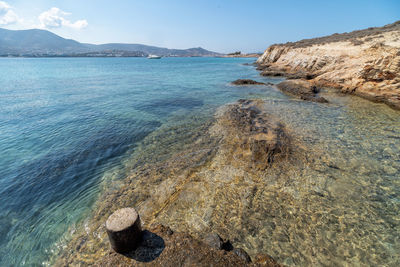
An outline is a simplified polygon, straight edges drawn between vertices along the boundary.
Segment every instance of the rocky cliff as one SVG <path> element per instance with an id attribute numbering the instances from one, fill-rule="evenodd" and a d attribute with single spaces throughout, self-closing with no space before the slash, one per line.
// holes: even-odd
<path id="1" fill-rule="evenodd" d="M 400 21 L 385 26 L 341 34 L 336 34 L 325 37 L 303 40 L 298 42 L 274 45 L 270 46 L 257 61 L 263 76 L 285 76 L 291 78 L 308 80 L 312 86 L 335 88 L 344 93 L 350 93 L 378 102 L 383 102 L 396 109 L 400 109 Z"/>

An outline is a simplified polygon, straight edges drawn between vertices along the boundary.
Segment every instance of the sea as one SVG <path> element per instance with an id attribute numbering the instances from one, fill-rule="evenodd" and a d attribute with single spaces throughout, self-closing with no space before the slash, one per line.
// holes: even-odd
<path id="1" fill-rule="evenodd" d="M 93 205 L 101 196 L 106 179 L 123 179 L 128 175 L 125 164 L 143 139 L 178 119 L 193 118 L 193 114 L 205 118 L 212 118 L 219 107 L 243 99 L 263 99 L 271 113 L 278 118 L 307 145 L 319 146 L 333 166 L 308 179 L 318 179 L 318 183 L 327 185 L 321 189 L 329 198 L 321 208 L 338 214 L 338 220 L 324 226 L 324 230 L 319 232 L 321 241 L 314 246 L 340 247 L 344 241 L 347 251 L 328 249 L 327 255 L 316 255 L 327 259 L 349 254 L 347 260 L 341 260 L 337 264 L 369 262 L 371 256 L 383 266 L 394 266 L 399 263 L 400 239 L 400 113 L 382 104 L 373 103 L 356 97 L 339 95 L 334 92 L 322 92 L 330 104 L 307 102 L 285 95 L 272 86 L 234 86 L 229 83 L 239 78 L 248 78 L 263 82 L 279 83 L 283 79 L 261 77 L 252 64 L 256 58 L 209 58 L 205 57 L 152 59 L 141 58 L 0 58 L 0 266 L 47 266 L 57 250 L 91 213 Z M 307 261 L 301 258 L 314 257 L 311 249 L 295 254 L 302 241 L 293 239 L 291 246 L 286 246 L 282 240 L 266 246 L 264 250 L 286 265 L 306 265 Z M 341 220 L 348 221 L 347 214 L 358 214 L 352 231 L 350 223 L 345 223 L 349 239 L 336 239 L 335 231 L 345 231 L 339 227 Z M 365 234 L 351 233 L 360 229 Z M 310 240 L 303 241 L 311 247 Z"/>

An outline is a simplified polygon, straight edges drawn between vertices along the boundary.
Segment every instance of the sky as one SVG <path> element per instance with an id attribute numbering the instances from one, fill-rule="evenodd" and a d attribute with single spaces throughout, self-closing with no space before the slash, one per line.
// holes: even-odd
<path id="1" fill-rule="evenodd" d="M 0 27 L 10 29 L 26 29 L 37 28 L 49 30 L 63 37 L 86 43 L 137 43 L 172 48 L 202 47 L 209 50 L 226 53 L 235 51 L 250 52 L 262 52 L 271 44 L 310 38 L 388 24 L 400 20 L 400 0 L 301 0 L 263 0 L 126 0 L 116 0 L 112 1 L 100 0 L 6 0 L 0 1 Z"/>

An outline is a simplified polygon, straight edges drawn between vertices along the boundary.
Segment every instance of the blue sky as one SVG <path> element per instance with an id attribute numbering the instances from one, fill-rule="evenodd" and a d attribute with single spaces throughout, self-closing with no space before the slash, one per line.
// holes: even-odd
<path id="1" fill-rule="evenodd" d="M 41 28 L 49 30 L 64 37 L 90 43 L 123 42 L 128 43 L 139 43 L 174 48 L 202 47 L 219 52 L 229 52 L 239 50 L 246 52 L 256 52 L 265 50 L 270 44 L 291 41 L 376 26 L 380 26 L 400 20 L 400 0 L 327 1 L 253 0 L 152 0 L 117 0 L 113 1 L 97 0 L 70 0 L 66 1 L 52 0 L 5 0 L 0 2 L 0 27 L 11 29 Z"/>

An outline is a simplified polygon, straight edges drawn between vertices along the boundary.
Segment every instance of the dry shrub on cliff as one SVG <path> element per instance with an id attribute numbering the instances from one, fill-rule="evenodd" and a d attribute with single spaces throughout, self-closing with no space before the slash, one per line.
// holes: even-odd
<path id="1" fill-rule="evenodd" d="M 358 30 L 347 33 L 340 33 L 342 34 L 335 33 L 329 36 L 322 37 L 309 39 L 304 39 L 297 42 L 288 42 L 284 44 L 284 45 L 296 48 L 306 47 L 314 45 L 320 45 L 333 42 L 338 42 L 349 41 L 356 45 L 360 45 L 364 42 L 358 39 L 366 37 L 373 38 L 379 38 L 383 37 L 382 33 L 393 31 L 400 31 L 400 20 L 393 23 L 386 25 L 382 27 L 373 27 L 363 30 Z M 367 41 L 366 39 L 363 41 Z"/>

